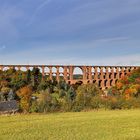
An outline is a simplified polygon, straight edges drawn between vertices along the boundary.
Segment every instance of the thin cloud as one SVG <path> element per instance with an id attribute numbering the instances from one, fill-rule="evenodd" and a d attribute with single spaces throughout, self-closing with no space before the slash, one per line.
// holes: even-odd
<path id="1" fill-rule="evenodd" d="M 2 42 L 6 42 L 10 43 L 18 40 L 19 36 L 19 32 L 18 28 L 15 23 L 15 21 L 18 21 L 23 18 L 23 14 L 22 10 L 15 6 L 11 6 L 13 5 L 9 6 L 0 6 L 0 38 Z M 1 45 L 0 47 L 1 49 Z"/>
<path id="2" fill-rule="evenodd" d="M 56 65 L 87 65 L 93 65 L 93 66 L 97 65 L 108 66 L 106 65 L 117 66 L 129 66 L 140 66 L 140 54 L 134 54 L 132 55 L 128 55 L 122 56 L 112 57 L 101 59 L 96 60 L 93 58 L 89 60 L 90 59 L 86 59 L 75 57 L 72 58 L 68 57 L 59 58 L 53 57 L 53 58 L 48 56 L 44 57 L 40 57 L 44 59 L 40 59 L 34 58 L 31 56 L 26 56 L 26 59 L 22 59 L 23 57 L 20 60 L 14 59 L 18 57 L 16 56 L 9 57 L 12 59 L 8 59 L 7 56 L 4 61 L 5 61 L 9 64 L 27 64 L 28 61 L 28 64 L 39 64 Z M 20 55 L 17 56 L 20 57 Z"/>
<path id="3" fill-rule="evenodd" d="M 45 0 L 45 1 L 41 3 L 41 5 L 35 10 L 38 11 L 40 10 L 47 5 L 49 3 L 50 3 L 51 0 Z"/>
<path id="4" fill-rule="evenodd" d="M 36 9 L 29 21 L 28 26 L 32 24 L 33 22 L 33 21 L 39 12 L 41 10 L 53 0 L 44 0 Z"/>
<path id="5" fill-rule="evenodd" d="M 107 42 L 118 41 L 122 41 L 130 39 L 127 37 L 114 37 L 112 38 L 104 38 L 95 40 L 95 41 L 102 42 Z"/>
<path id="6" fill-rule="evenodd" d="M 0 50 L 2 50 L 6 49 L 6 46 L 4 45 L 0 47 Z"/>

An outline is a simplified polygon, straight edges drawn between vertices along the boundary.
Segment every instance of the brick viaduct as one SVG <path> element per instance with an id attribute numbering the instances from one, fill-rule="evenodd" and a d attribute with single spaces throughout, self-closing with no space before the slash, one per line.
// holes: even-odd
<path id="1" fill-rule="evenodd" d="M 64 77 L 63 78 L 66 82 L 70 84 L 74 84 L 78 82 L 80 82 L 84 84 L 91 83 L 96 83 L 100 88 L 105 89 L 106 89 L 114 85 L 117 81 L 119 79 L 123 76 L 128 74 L 129 73 L 133 70 L 138 68 L 140 66 L 91 66 L 69 65 L 0 65 L 0 70 L 4 71 L 10 68 L 13 68 L 17 70 L 21 70 L 26 71 L 30 69 L 31 70 L 34 68 L 39 68 L 41 73 L 42 73 L 42 79 L 45 80 L 45 77 L 47 74 L 52 81 L 54 75 L 59 83 L 60 79 L 60 77 Z M 76 69 L 80 69 L 78 70 L 81 71 L 81 78 L 76 80 L 74 72 Z"/>

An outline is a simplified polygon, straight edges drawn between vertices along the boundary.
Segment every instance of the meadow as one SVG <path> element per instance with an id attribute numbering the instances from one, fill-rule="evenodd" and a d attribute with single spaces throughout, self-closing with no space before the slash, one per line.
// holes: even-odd
<path id="1" fill-rule="evenodd" d="M 140 140 L 140 110 L 123 110 L 107 111 L 101 110 L 99 111 L 82 112 L 74 113 L 64 113 L 42 114 L 36 114 L 22 115 L 0 116 L 0 140 Z"/>

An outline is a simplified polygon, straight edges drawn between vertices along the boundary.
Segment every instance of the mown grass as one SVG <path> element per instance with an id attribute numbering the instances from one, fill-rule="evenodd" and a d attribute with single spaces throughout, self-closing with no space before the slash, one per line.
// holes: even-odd
<path id="1" fill-rule="evenodd" d="M 32 115 L 24 115 L 4 116 L 0 116 L 0 140 L 140 140 L 140 110 L 121 110 L 117 111 L 94 111 L 90 112 L 68 113 L 58 113 L 43 115 L 36 114 Z"/>

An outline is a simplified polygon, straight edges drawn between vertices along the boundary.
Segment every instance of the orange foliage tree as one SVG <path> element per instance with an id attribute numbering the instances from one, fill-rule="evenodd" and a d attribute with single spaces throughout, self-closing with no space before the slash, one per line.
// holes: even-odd
<path id="1" fill-rule="evenodd" d="M 116 95 L 117 91 L 123 95 L 124 95 L 125 98 L 128 99 L 132 97 L 138 97 L 140 94 L 140 68 L 139 68 L 135 70 L 134 70 L 130 73 L 128 75 L 124 75 L 120 80 L 118 80 L 114 88 L 116 89 L 115 93 Z M 114 93 L 112 89 L 111 93 L 112 91 L 112 95 Z"/>
<path id="2" fill-rule="evenodd" d="M 25 113 L 29 111 L 31 98 L 32 94 L 32 89 L 28 86 L 26 86 L 22 88 L 17 91 L 17 95 L 19 96 L 20 100 L 20 106 L 21 108 Z"/>
<path id="3" fill-rule="evenodd" d="M 116 84 L 116 88 L 119 90 L 122 89 L 123 85 L 124 84 L 120 81 L 119 80 Z"/>

